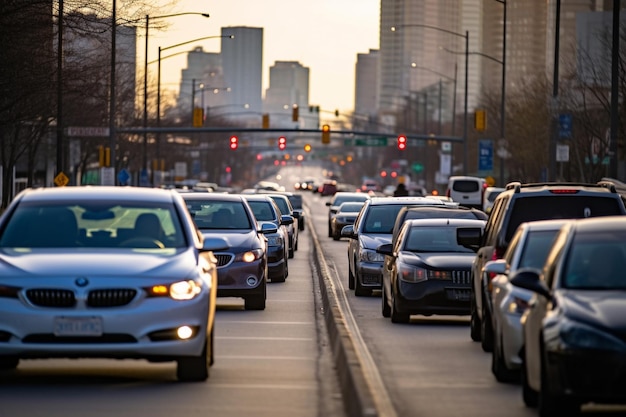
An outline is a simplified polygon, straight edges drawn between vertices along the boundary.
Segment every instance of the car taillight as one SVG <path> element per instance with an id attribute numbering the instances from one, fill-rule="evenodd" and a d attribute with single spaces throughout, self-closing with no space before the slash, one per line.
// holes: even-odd
<path id="1" fill-rule="evenodd" d="M 549 191 L 552 193 L 557 194 L 574 194 L 578 193 L 579 190 L 571 189 L 554 189 Z"/>

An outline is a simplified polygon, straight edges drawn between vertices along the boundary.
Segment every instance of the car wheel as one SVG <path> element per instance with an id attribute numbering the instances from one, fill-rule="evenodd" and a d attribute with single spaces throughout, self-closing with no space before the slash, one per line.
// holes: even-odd
<path id="1" fill-rule="evenodd" d="M 180 382 L 196 382 L 205 381 L 209 376 L 209 370 L 212 353 L 208 351 L 213 347 L 209 337 L 207 337 L 202 351 L 199 356 L 191 357 L 179 357 L 177 360 L 177 377 Z"/>
<path id="2" fill-rule="evenodd" d="M 4 357 L 0 357 L 0 370 L 11 370 L 16 369 L 19 363 L 19 358 L 11 356 L 8 356 Z"/>
<path id="3" fill-rule="evenodd" d="M 244 306 L 245 310 L 265 310 L 266 304 L 266 295 L 265 293 L 261 295 L 252 296 L 245 298 L 244 302 Z"/>
<path id="4" fill-rule="evenodd" d="M 470 304 L 470 335 L 472 340 L 476 342 L 481 341 L 481 322 L 479 317 L 478 317 L 476 304 L 474 290 L 472 293 Z"/>
<path id="5" fill-rule="evenodd" d="M 298 246 L 299 238 L 295 240 L 294 250 L 296 251 L 298 250 Z"/>
<path id="6" fill-rule="evenodd" d="M 383 317 L 388 318 L 391 316 L 391 308 L 387 300 L 387 297 L 384 283 L 383 282 L 381 295 L 382 305 L 381 303 L 382 308 L 381 310 Z"/>
<path id="7" fill-rule="evenodd" d="M 538 411 L 540 417 L 565 416 L 576 416 L 580 414 L 580 404 L 573 400 L 563 396 L 553 395 L 550 391 L 550 383 L 545 370 L 545 358 L 542 358 L 541 365 L 541 388 L 538 400 Z"/>
<path id="8" fill-rule="evenodd" d="M 349 266 L 349 283 L 348 281 L 349 288 L 350 290 L 354 290 L 355 286 L 355 278 Z"/>
<path id="9" fill-rule="evenodd" d="M 406 313 L 402 313 L 397 310 L 394 290 L 392 287 L 391 291 L 392 295 L 391 300 L 390 315 L 392 323 L 396 323 L 405 324 L 410 322 L 410 314 Z"/>
<path id="10" fill-rule="evenodd" d="M 289 249 L 288 254 L 288 258 L 294 258 L 294 249 Z"/>
<path id="11" fill-rule="evenodd" d="M 332 231 L 331 223 L 329 221 L 328 226 L 328 237 L 332 237 L 333 234 Z"/>
<path id="12" fill-rule="evenodd" d="M 334 239 L 332 240 L 339 241 L 341 237 L 340 234 L 334 233 L 332 237 Z"/>
<path id="13" fill-rule="evenodd" d="M 520 382 L 522 386 L 522 395 L 524 403 L 527 407 L 537 407 L 539 393 L 529 386 L 526 365 L 525 361 L 523 359 L 520 371 Z M 522 353 L 522 357 L 525 357 L 524 353 Z"/>
<path id="14" fill-rule="evenodd" d="M 493 326 L 490 311 L 483 300 L 482 309 L 482 317 L 480 329 L 481 337 L 481 346 L 484 352 L 493 352 Z"/>
<path id="15" fill-rule="evenodd" d="M 510 369 L 506 365 L 506 363 L 504 359 L 502 342 L 497 340 L 497 336 L 495 336 L 493 343 L 492 364 L 491 368 L 493 374 L 498 382 L 505 383 L 511 383 L 519 381 L 519 371 Z"/>

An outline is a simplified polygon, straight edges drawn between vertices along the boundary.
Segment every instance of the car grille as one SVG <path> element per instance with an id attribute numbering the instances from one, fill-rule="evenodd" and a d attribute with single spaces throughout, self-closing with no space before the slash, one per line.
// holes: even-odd
<path id="1" fill-rule="evenodd" d="M 218 268 L 226 266 L 231 263 L 231 262 L 234 257 L 232 254 L 216 254 L 214 253 L 215 258 L 216 256 L 217 262 L 217 266 Z"/>
<path id="2" fill-rule="evenodd" d="M 469 270 L 465 270 L 457 271 L 459 270 L 455 271 L 452 271 L 452 282 L 455 284 L 467 285 L 471 285 L 471 277 L 470 272 Z"/>
<path id="3" fill-rule="evenodd" d="M 42 307 L 73 307 L 76 303 L 75 295 L 71 290 L 51 289 L 31 289 L 26 291 L 26 298 L 34 305 Z"/>
<path id="4" fill-rule="evenodd" d="M 133 300 L 137 293 L 137 291 L 133 289 L 101 289 L 99 290 L 90 291 L 87 300 L 87 305 L 91 307 L 114 307 L 127 305 Z"/>
<path id="5" fill-rule="evenodd" d="M 27 300 L 34 305 L 41 307 L 61 308 L 74 307 L 76 304 L 76 298 L 74 292 L 70 290 L 56 289 L 31 289 L 26 292 Z M 99 289 L 90 291 L 87 298 L 87 306 L 100 308 L 105 307 L 117 307 L 129 304 L 137 295 L 137 291 L 133 289 Z"/>

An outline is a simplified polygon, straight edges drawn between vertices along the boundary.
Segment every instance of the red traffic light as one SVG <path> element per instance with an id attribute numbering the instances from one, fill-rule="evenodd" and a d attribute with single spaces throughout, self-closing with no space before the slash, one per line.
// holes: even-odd
<path id="1" fill-rule="evenodd" d="M 280 150 L 285 150 L 287 141 L 285 137 L 283 136 L 282 136 L 278 138 L 278 146 Z"/>
<path id="2" fill-rule="evenodd" d="M 397 146 L 399 150 L 405 150 L 407 146 L 407 140 L 406 136 L 402 135 L 399 135 L 397 139 Z"/>
<path id="3" fill-rule="evenodd" d="M 230 149 L 232 150 L 236 150 L 238 147 L 238 137 L 236 136 L 231 136 L 230 141 Z"/>

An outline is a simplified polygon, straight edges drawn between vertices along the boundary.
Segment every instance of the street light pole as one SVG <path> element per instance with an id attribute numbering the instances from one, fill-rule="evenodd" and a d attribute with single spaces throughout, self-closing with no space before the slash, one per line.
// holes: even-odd
<path id="1" fill-rule="evenodd" d="M 109 121 L 109 135 L 110 157 L 110 163 L 113 169 L 113 173 L 115 173 L 116 159 L 116 154 L 115 150 L 116 144 L 115 119 L 116 107 L 116 90 L 115 86 L 116 82 L 116 32 L 117 28 L 116 19 L 116 0 L 113 0 L 112 7 L 112 28 L 111 51 L 110 74 Z"/>
<path id="2" fill-rule="evenodd" d="M 495 0 L 503 5 L 503 32 L 502 55 L 501 64 L 502 64 L 501 87 L 501 94 L 500 113 L 501 117 L 500 126 L 500 137 L 504 145 L 506 139 L 505 134 L 506 112 L 505 104 L 506 82 L 506 54 L 507 22 L 507 0 Z M 500 155 L 500 181 L 503 188 L 506 184 L 505 179 L 504 162 L 504 150 Z"/>

